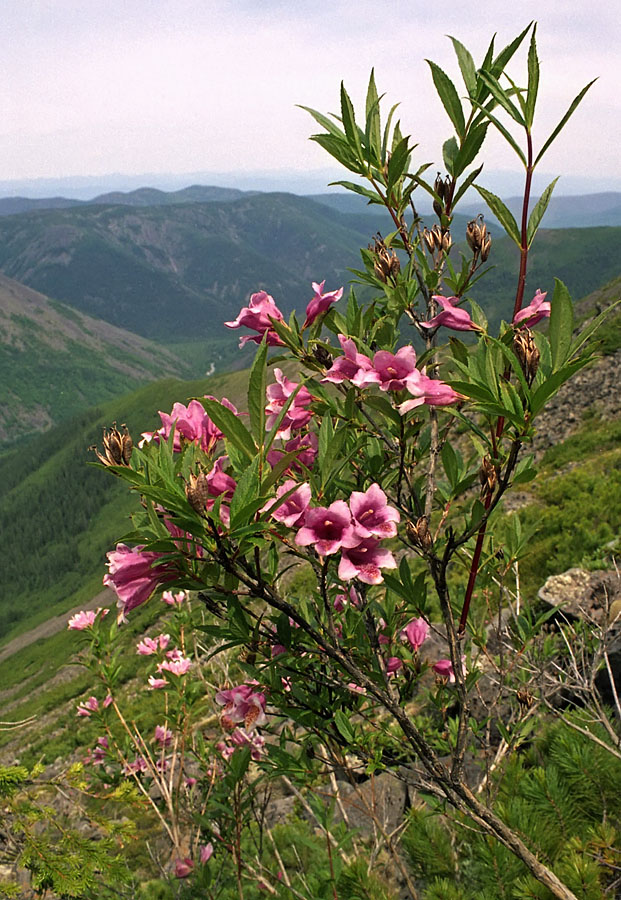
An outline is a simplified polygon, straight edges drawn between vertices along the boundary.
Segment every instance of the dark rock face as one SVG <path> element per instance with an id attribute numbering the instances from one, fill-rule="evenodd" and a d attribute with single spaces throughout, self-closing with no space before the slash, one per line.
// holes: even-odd
<path id="1" fill-rule="evenodd" d="M 580 568 L 572 568 L 561 574 L 549 577 L 538 593 L 539 598 L 549 605 L 557 607 L 562 614 L 570 618 L 587 619 L 603 625 L 607 616 L 610 622 L 621 612 L 621 580 L 616 572 L 599 570 L 590 572 Z"/>

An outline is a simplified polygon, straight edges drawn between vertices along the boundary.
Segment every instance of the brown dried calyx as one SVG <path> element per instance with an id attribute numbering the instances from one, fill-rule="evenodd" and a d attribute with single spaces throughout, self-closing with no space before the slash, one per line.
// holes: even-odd
<path id="1" fill-rule="evenodd" d="M 515 353 L 518 358 L 528 384 L 530 386 L 534 380 L 539 366 L 540 357 L 540 353 L 536 345 L 532 331 L 525 326 L 515 332 L 513 340 L 513 348 Z"/>
<path id="2" fill-rule="evenodd" d="M 189 480 L 186 484 L 185 489 L 187 499 L 191 507 L 200 515 L 204 515 L 206 511 L 206 505 L 210 497 L 209 492 L 209 485 L 207 476 L 204 472 L 200 472 L 197 476 L 190 472 Z"/>
<path id="3" fill-rule="evenodd" d="M 377 277 L 385 284 L 390 279 L 394 282 L 401 268 L 399 259 L 394 250 L 388 249 L 379 231 L 373 245 L 369 244 L 368 248 L 374 256 L 374 270 Z"/>
<path id="4" fill-rule="evenodd" d="M 437 216 L 448 215 L 448 208 L 452 200 L 451 180 L 448 175 L 443 179 L 439 172 L 434 183 L 434 193 L 438 196 L 439 200 L 434 199 L 433 204 L 433 210 Z"/>
<path id="5" fill-rule="evenodd" d="M 484 457 L 479 473 L 479 476 L 483 493 L 492 494 L 497 484 L 497 471 L 489 457 Z"/>
<path id="6" fill-rule="evenodd" d="M 434 253 L 438 251 L 448 252 L 452 244 L 452 238 L 448 229 L 443 229 L 436 223 L 431 230 L 424 228 L 423 233 L 423 238 L 430 253 Z"/>
<path id="7" fill-rule="evenodd" d="M 475 257 L 480 256 L 483 262 L 487 261 L 491 250 L 492 239 L 483 220 L 483 216 L 479 215 L 476 219 L 472 220 L 467 224 L 466 233 L 466 240 Z"/>
<path id="8" fill-rule="evenodd" d="M 106 466 L 129 466 L 133 448 L 133 442 L 126 425 L 122 423 L 121 427 L 122 431 L 118 429 L 115 421 L 110 429 L 104 428 L 102 441 L 103 445 L 103 453 L 94 445 L 88 449 L 94 451 L 102 464 Z"/>
<path id="9" fill-rule="evenodd" d="M 418 546 L 425 551 L 430 549 L 433 543 L 431 534 L 429 530 L 427 516 L 422 516 L 417 519 L 415 523 L 410 521 L 406 525 L 406 532 L 408 537 L 414 545 Z"/>

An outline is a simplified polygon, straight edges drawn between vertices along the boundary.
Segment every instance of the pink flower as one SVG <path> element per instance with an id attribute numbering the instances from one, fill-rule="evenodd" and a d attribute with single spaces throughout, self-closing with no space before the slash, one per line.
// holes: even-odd
<path id="1" fill-rule="evenodd" d="M 302 521 L 309 506 L 311 497 L 311 489 L 308 483 L 301 483 L 286 500 L 275 508 L 276 501 L 297 485 L 293 479 L 288 479 L 278 488 L 276 499 L 268 502 L 260 512 L 268 512 L 272 518 L 290 528 L 294 527 Z"/>
<path id="2" fill-rule="evenodd" d="M 405 389 L 407 380 L 416 370 L 416 352 L 412 346 L 406 346 L 399 349 L 396 354 L 385 351 L 378 351 L 374 356 L 373 367 L 378 376 L 380 391 L 399 391 Z"/>
<path id="3" fill-rule="evenodd" d="M 338 612 L 342 612 L 350 601 L 354 607 L 360 607 L 360 599 L 353 584 L 349 590 L 348 595 L 339 593 L 336 596 L 334 600 L 334 609 Z"/>
<path id="4" fill-rule="evenodd" d="M 157 669 L 158 673 L 166 671 L 177 676 L 181 676 L 186 674 L 192 664 L 192 660 L 183 656 L 182 652 L 178 649 L 166 653 L 167 660 L 157 665 Z"/>
<path id="5" fill-rule="evenodd" d="M 240 338 L 240 348 L 250 341 L 260 344 L 264 334 L 267 334 L 267 342 L 269 346 L 282 346 L 283 343 L 274 330 L 272 320 L 284 321 L 283 315 L 276 305 L 272 297 L 264 291 L 260 291 L 251 296 L 248 307 L 242 308 L 235 321 L 224 322 L 225 326 L 234 329 L 244 326 L 256 331 L 259 335 L 247 336 Z"/>
<path id="6" fill-rule="evenodd" d="M 416 651 L 420 648 L 429 635 L 429 624 L 421 617 L 411 621 L 403 630 L 401 634 L 402 639 L 407 639 L 412 649 Z"/>
<path id="7" fill-rule="evenodd" d="M 397 657 L 389 657 L 386 662 L 386 673 L 389 675 L 393 675 L 402 668 L 403 664 L 402 660 Z"/>
<path id="8" fill-rule="evenodd" d="M 141 655 L 151 655 L 155 653 L 159 650 L 165 650 L 168 645 L 170 638 L 169 634 L 161 634 L 154 639 L 146 637 L 137 644 L 137 653 Z"/>
<path id="9" fill-rule="evenodd" d="M 199 400 L 192 399 L 187 407 L 180 403 L 175 403 L 170 414 L 158 411 L 163 425 L 157 432 L 146 432 L 141 435 L 143 439 L 139 445 L 152 440 L 158 443 L 161 439 L 168 440 L 170 433 L 174 430 L 173 450 L 178 453 L 182 447 L 182 441 L 199 445 L 206 452 L 211 452 L 218 441 L 223 437 L 222 433 L 210 419 Z M 237 408 L 224 397 L 219 403 L 237 414 Z M 208 399 L 216 400 L 213 396 L 207 395 Z"/>
<path id="10" fill-rule="evenodd" d="M 297 431 L 307 425 L 311 418 L 312 414 L 308 407 L 312 400 L 312 396 L 306 387 L 302 386 L 298 391 L 284 416 L 276 435 L 285 440 L 290 440 L 292 429 Z M 268 386 L 267 391 L 268 404 L 265 411 L 267 416 L 266 426 L 270 431 L 287 401 L 298 387 L 297 383 L 287 378 L 279 368 L 274 368 L 274 374 L 277 382 Z"/>
<path id="11" fill-rule="evenodd" d="M 123 544 L 118 544 L 115 550 L 107 553 L 109 573 L 103 577 L 103 583 L 114 590 L 118 598 L 117 604 L 124 614 L 147 601 L 159 584 L 172 580 L 177 576 L 171 565 L 167 564 L 155 567 L 154 563 L 161 559 L 162 553 L 143 552 L 143 546 L 131 548 Z"/>
<path id="12" fill-rule="evenodd" d="M 97 615 L 96 611 L 90 610 L 88 611 L 82 611 L 71 617 L 68 621 L 68 628 L 75 630 L 84 630 L 91 627 L 94 623 Z"/>
<path id="13" fill-rule="evenodd" d="M 156 725 L 155 730 L 154 740 L 160 744 L 165 748 L 169 747 L 172 742 L 173 736 L 173 732 L 164 726 Z"/>
<path id="14" fill-rule="evenodd" d="M 148 679 L 148 686 L 150 690 L 159 689 L 166 687 L 168 685 L 168 681 L 164 678 L 157 678 L 151 674 Z"/>
<path id="15" fill-rule="evenodd" d="M 197 783 L 197 779 L 193 777 L 189 777 L 185 778 L 185 784 L 187 788 L 191 790 Z"/>
<path id="16" fill-rule="evenodd" d="M 321 556 L 325 556 L 333 554 L 343 547 L 355 547 L 360 541 L 353 526 L 351 512 L 344 500 L 334 501 L 329 507 L 318 507 L 307 511 L 303 526 L 298 532 L 295 538 L 295 543 L 301 546 L 313 545 L 317 553 Z"/>
<path id="17" fill-rule="evenodd" d="M 513 324 L 516 325 L 531 327 L 546 317 L 550 317 L 551 307 L 550 302 L 546 301 L 547 292 L 542 292 L 538 289 L 535 294 L 534 298 L 528 306 L 518 311 L 513 318 Z"/>
<path id="18" fill-rule="evenodd" d="M 220 691 L 215 695 L 215 700 L 218 705 L 223 706 L 223 721 L 227 724 L 236 724 L 243 723 L 247 730 L 262 726 L 267 720 L 265 713 L 265 694 L 255 691 L 253 686 L 249 684 L 242 684 L 236 687 Z"/>
<path id="19" fill-rule="evenodd" d="M 98 711 L 99 707 L 99 702 L 95 696 L 90 696 L 87 701 L 78 705 L 76 714 L 80 717 L 90 717 L 92 713 Z"/>
<path id="20" fill-rule="evenodd" d="M 268 452 L 267 457 L 268 461 L 273 468 L 284 455 L 291 452 L 298 451 L 296 458 L 290 465 L 288 471 L 294 470 L 301 471 L 301 465 L 310 469 L 313 465 L 317 456 L 318 444 L 318 439 L 314 432 L 298 435 L 286 443 L 283 449 L 273 449 Z"/>
<path id="21" fill-rule="evenodd" d="M 191 873 L 194 867 L 192 860 L 188 857 L 181 859 L 177 859 L 175 862 L 175 876 L 180 879 L 188 877 Z"/>
<path id="22" fill-rule="evenodd" d="M 432 299 L 442 307 L 442 311 L 430 320 L 425 322 L 420 323 L 423 328 L 432 328 L 440 326 L 444 326 L 459 331 L 481 330 L 473 321 L 467 310 L 453 304 L 459 302 L 459 298 L 455 297 L 445 298 L 439 295 L 434 295 Z"/>
<path id="23" fill-rule="evenodd" d="M 395 509 L 387 505 L 387 497 L 383 490 L 377 484 L 373 484 L 364 492 L 352 492 L 349 501 L 349 505 L 354 521 L 356 533 L 361 540 L 374 536 L 381 538 L 392 538 L 398 533 L 396 523 L 400 521 L 400 513 Z"/>
<path id="24" fill-rule="evenodd" d="M 414 374 L 407 379 L 406 385 L 408 390 L 417 399 L 406 401 L 399 405 L 398 409 L 401 415 L 424 404 L 434 406 L 441 406 L 450 405 L 461 400 L 465 399 L 462 395 L 453 390 L 450 386 L 439 380 L 430 378 L 425 374 L 417 370 Z"/>
<path id="25" fill-rule="evenodd" d="M 353 682 L 351 682 L 346 685 L 349 690 L 356 693 L 361 694 L 366 694 L 366 688 L 358 685 Z"/>
<path id="26" fill-rule="evenodd" d="M 186 592 L 181 591 L 176 594 L 170 591 L 165 591 L 162 595 L 162 601 L 171 607 L 175 605 L 179 606 L 186 600 L 187 596 Z"/>
<path id="27" fill-rule="evenodd" d="M 205 845 L 202 845 L 199 850 L 199 859 L 201 864 L 206 864 L 211 857 L 213 853 L 213 846 L 211 842 L 210 842 Z"/>
<path id="28" fill-rule="evenodd" d="M 207 477 L 208 492 L 213 497 L 223 496 L 227 499 L 231 499 L 238 483 L 229 475 L 224 472 L 224 466 L 228 464 L 228 456 L 221 456 L 215 460 L 214 465 Z"/>
<path id="29" fill-rule="evenodd" d="M 372 383 L 380 382 L 380 376 L 374 369 L 371 360 L 363 354 L 359 353 L 353 340 L 343 335 L 338 335 L 338 339 L 344 352 L 344 356 L 337 358 L 322 380 L 323 382 L 339 383 L 350 381 L 359 387 Z"/>
<path id="30" fill-rule="evenodd" d="M 449 683 L 455 683 L 455 676 L 451 660 L 447 659 L 440 659 L 432 666 L 432 670 L 441 677 L 447 679 Z M 465 665 L 465 656 L 462 656 L 462 671 L 465 677 L 466 672 Z"/>
<path id="31" fill-rule="evenodd" d="M 308 305 L 306 311 L 306 319 L 303 326 L 304 329 L 310 326 L 318 316 L 326 312 L 331 304 L 341 299 L 343 292 L 343 288 L 334 291 L 323 293 L 325 280 L 318 284 L 313 282 L 312 287 L 315 292 L 315 295 Z"/>
<path id="32" fill-rule="evenodd" d="M 367 584 L 378 584 L 382 582 L 381 569 L 398 567 L 391 552 L 379 547 L 379 541 L 373 538 L 368 538 L 355 547 L 351 548 L 344 548 L 342 554 L 338 569 L 338 575 L 341 580 L 346 581 L 356 578 Z"/>
<path id="33" fill-rule="evenodd" d="M 104 708 L 108 708 L 113 702 L 113 698 L 112 695 L 108 694 L 105 698 L 102 704 Z"/>

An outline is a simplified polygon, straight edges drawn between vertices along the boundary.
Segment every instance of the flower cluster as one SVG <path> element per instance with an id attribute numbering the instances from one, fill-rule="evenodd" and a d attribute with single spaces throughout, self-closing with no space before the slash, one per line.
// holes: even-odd
<path id="1" fill-rule="evenodd" d="M 403 401 L 397 409 L 403 414 L 420 405 L 443 406 L 452 404 L 463 398 L 444 382 L 431 378 L 417 368 L 417 359 L 415 349 L 409 345 L 401 348 L 394 354 L 388 351 L 378 351 L 372 360 L 364 354 L 359 352 L 353 339 L 341 334 L 337 337 L 344 353 L 343 357 L 338 357 L 326 374 L 323 381 L 337 384 L 348 381 L 360 388 L 375 384 L 383 391 L 397 392 L 407 390 L 416 399 Z"/>
<path id="2" fill-rule="evenodd" d="M 216 704 L 223 707 L 221 720 L 224 727 L 229 728 L 242 723 L 247 732 L 265 724 L 267 720 L 265 713 L 265 694 L 255 691 L 256 683 L 245 683 L 235 687 L 219 691 L 215 697 Z"/>
<path id="3" fill-rule="evenodd" d="M 211 453 L 218 441 L 222 439 L 223 434 L 211 420 L 199 400 L 194 399 L 186 406 L 178 402 L 174 404 L 171 413 L 158 412 L 162 421 L 162 426 L 157 432 L 144 432 L 139 446 L 151 441 L 158 442 L 162 439 L 167 440 L 174 431 L 173 446 L 174 451 L 178 452 L 182 449 L 183 443 L 194 443 L 207 453 Z M 220 403 L 237 415 L 237 408 L 224 397 Z M 206 399 L 216 399 L 210 395 L 206 395 Z"/>
<path id="4" fill-rule="evenodd" d="M 474 323 L 469 313 L 462 307 L 457 305 L 461 299 L 457 297 L 444 298 L 440 295 L 434 295 L 432 299 L 441 307 L 441 312 L 429 320 L 419 324 L 424 328 L 430 329 L 442 326 L 458 331 L 483 331 L 480 327 Z M 513 325 L 517 327 L 532 327 L 544 318 L 550 316 L 551 304 L 545 299 L 548 293 L 538 290 L 530 304 L 517 312 L 513 319 Z"/>
<path id="5" fill-rule="evenodd" d="M 114 550 L 107 553 L 109 573 L 103 577 L 103 584 L 113 589 L 118 597 L 117 604 L 120 610 L 119 619 L 123 621 L 127 612 L 146 602 L 159 585 L 175 579 L 176 573 L 175 567 L 167 563 L 156 565 L 162 558 L 162 553 L 145 551 L 143 544 L 132 548 L 120 542 Z"/>
<path id="6" fill-rule="evenodd" d="M 68 629 L 81 631 L 92 628 L 96 621 L 99 614 L 101 620 L 109 613 L 110 609 L 98 607 L 96 610 L 81 611 L 72 616 L 68 621 L 67 625 Z"/>

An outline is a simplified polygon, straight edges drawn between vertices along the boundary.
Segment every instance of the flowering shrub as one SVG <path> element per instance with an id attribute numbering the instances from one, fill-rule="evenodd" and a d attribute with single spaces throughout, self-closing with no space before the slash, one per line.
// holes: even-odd
<path id="1" fill-rule="evenodd" d="M 368 774 L 393 771 L 426 796 L 444 799 L 512 853 L 557 898 L 575 897 L 493 804 L 466 776 L 466 760 L 476 760 L 489 732 L 487 711 L 477 720 L 472 699 L 493 672 L 494 712 L 508 748 L 519 745 L 523 727 L 518 717 L 501 721 L 500 702 L 514 706 L 520 682 L 519 649 L 537 630 L 516 630 L 512 658 L 496 661 L 486 628 L 487 602 L 496 583 L 506 604 L 505 577 L 525 550 L 517 524 L 500 553 L 500 535 L 494 535 L 495 514 L 506 490 L 535 476 L 527 450 L 537 416 L 557 389 L 592 358 L 584 347 L 588 333 L 574 339 L 571 298 L 558 280 L 550 302 L 541 290 L 524 306 L 528 254 L 555 183 L 529 212 L 531 174 L 586 91 L 585 87 L 536 156 L 531 135 L 540 75 L 534 29 L 527 56 L 528 84 L 520 89 L 503 73 L 528 33 L 529 28 L 499 54 L 492 45 L 479 70 L 462 44 L 453 41 L 467 94 L 465 105 L 447 75 L 431 62 L 432 78 L 455 132 L 442 147 L 446 174 L 429 183 L 413 161 L 413 146 L 390 116 L 383 127 L 373 74 L 369 84 L 363 125 L 358 125 L 348 93 L 342 88 L 340 118 L 309 111 L 324 130 L 312 138 L 367 185 L 340 183 L 390 212 L 395 231 L 362 251 L 363 267 L 356 275 L 371 301 L 314 282 L 302 327 L 294 313 L 288 321 L 267 292 L 257 292 L 228 327 L 253 331 L 240 339 L 259 345 L 248 380 L 247 415 L 240 416 L 229 400 L 206 397 L 177 405 L 133 453 L 99 453 L 100 462 L 143 497 L 131 536 L 110 553 L 106 583 L 118 594 L 119 621 L 163 586 L 165 601 L 184 626 L 139 642 L 137 653 L 154 658 L 148 686 L 172 705 L 151 747 L 127 728 L 137 756 L 113 763 L 120 772 L 157 781 L 164 800 L 158 808 L 173 843 L 177 878 L 189 878 L 211 856 L 233 855 L 240 897 L 253 866 L 242 858 L 240 829 L 247 817 L 246 793 L 263 778 L 306 783 L 320 770 L 340 770 L 352 760 Z M 451 255 L 454 208 L 469 187 L 474 186 L 520 250 L 520 271 L 511 319 L 493 336 L 471 293 L 493 248 L 483 220 L 470 221 L 459 262 Z M 483 166 L 472 169 L 490 127 L 499 129 L 525 167 L 525 185 L 521 226 L 499 199 L 477 183 Z M 215 725 L 209 757 L 189 724 L 188 697 L 211 708 Z M 202 813 L 190 839 L 182 837 L 176 797 L 196 789 L 200 781 Z M 207 662 L 233 650 L 240 652 L 224 682 L 212 687 Z M 172 591 L 198 592 L 206 617 L 198 626 L 189 609 Z M 430 196 L 437 222 L 423 228 L 413 192 Z M 200 773 L 188 774 L 177 748 L 193 744 Z M 112 715 L 92 697 L 79 715 Z M 471 333 L 472 343 L 453 337 L 443 346 L 444 329 Z M 114 699 L 113 666 L 103 666 L 105 688 Z M 505 115 L 524 138 L 524 149 L 498 117 Z M 192 634 L 201 637 L 193 653 L 183 643 Z M 223 791 L 236 815 L 222 814 Z M 86 632 L 104 625 L 77 618 Z M 548 317 L 548 334 L 530 328 Z M 98 766 L 112 744 L 99 744 Z M 164 771 L 179 773 L 168 784 L 162 789 Z"/>

